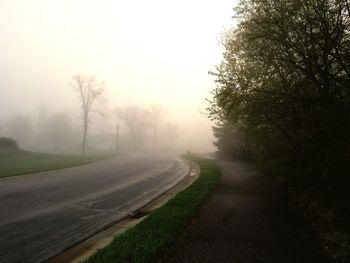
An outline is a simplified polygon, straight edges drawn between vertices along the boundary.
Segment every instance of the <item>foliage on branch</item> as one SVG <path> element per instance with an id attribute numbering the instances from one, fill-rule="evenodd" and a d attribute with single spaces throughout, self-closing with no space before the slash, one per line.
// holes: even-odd
<path id="1" fill-rule="evenodd" d="M 213 97 L 209 109 L 209 117 L 216 122 L 215 135 L 218 139 L 216 143 L 220 150 L 227 151 L 224 146 L 230 138 L 238 135 L 219 132 L 222 127 L 234 127 L 253 152 L 257 160 L 268 170 L 285 178 L 308 195 L 318 193 L 319 196 L 328 197 L 344 207 L 350 198 L 348 189 L 350 182 L 349 174 L 350 166 L 350 20 L 350 1 L 346 0 L 241 0 L 236 9 L 237 26 L 226 33 L 224 40 L 224 59 L 213 74 L 218 85 L 212 92 Z"/>
<path id="2" fill-rule="evenodd" d="M 235 29 L 227 33 L 224 43 L 224 59 L 215 72 L 217 86 L 213 93 L 213 101 L 209 109 L 211 118 L 218 121 L 230 120 L 252 144 L 255 152 L 263 161 L 278 158 L 286 158 L 290 163 L 291 157 L 297 163 L 310 167 L 318 174 L 327 175 L 331 165 L 349 154 L 350 106 L 350 18 L 348 1 L 314 0 L 251 0 L 241 2 L 236 9 L 236 17 L 240 23 Z"/>

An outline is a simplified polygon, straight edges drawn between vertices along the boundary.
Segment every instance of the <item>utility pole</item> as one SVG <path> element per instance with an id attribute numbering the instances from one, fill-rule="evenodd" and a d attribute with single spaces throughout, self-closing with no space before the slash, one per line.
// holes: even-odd
<path id="1" fill-rule="evenodd" d="M 119 153 L 119 144 L 118 146 L 119 142 L 119 126 L 117 123 L 116 128 L 116 155 L 120 154 Z"/>

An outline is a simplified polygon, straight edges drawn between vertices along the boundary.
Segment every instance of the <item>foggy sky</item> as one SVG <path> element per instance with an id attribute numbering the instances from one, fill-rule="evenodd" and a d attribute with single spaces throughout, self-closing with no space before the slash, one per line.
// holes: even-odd
<path id="1" fill-rule="evenodd" d="M 206 108 L 205 99 L 214 85 L 213 79 L 206 73 L 211 70 L 220 62 L 222 49 L 218 43 L 222 32 L 232 24 L 232 18 L 235 1 L 225 0 L 216 1 L 212 0 L 203 1 L 197 0 L 164 1 L 158 0 L 145 1 L 79 0 L 57 0 L 53 1 L 41 0 L 2 0 L 0 4 L 0 49 L 2 54 L 0 64 L 0 127 L 10 115 L 21 114 L 35 115 L 42 104 L 52 112 L 68 111 L 78 121 L 80 107 L 77 96 L 69 86 L 72 76 L 79 73 L 96 76 L 105 82 L 106 95 L 109 109 L 126 105 L 140 105 L 145 106 L 155 102 L 163 105 L 168 111 L 167 118 L 179 124 L 181 132 L 188 131 L 182 136 L 194 150 L 213 149 L 210 123 L 200 112 Z"/>

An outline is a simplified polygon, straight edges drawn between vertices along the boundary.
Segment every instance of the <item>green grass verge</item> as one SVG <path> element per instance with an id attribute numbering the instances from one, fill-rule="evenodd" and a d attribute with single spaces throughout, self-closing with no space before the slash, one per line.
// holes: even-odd
<path id="1" fill-rule="evenodd" d="M 11 155 L 0 155 L 0 178 L 18 175 L 32 173 L 40 172 L 57 169 L 75 166 L 95 161 L 106 158 L 108 156 L 89 156 L 67 155 L 61 155 L 38 153 L 27 153 L 29 154 Z"/>
<path id="2" fill-rule="evenodd" d="M 219 167 L 208 160 L 200 158 L 194 158 L 192 159 L 200 165 L 201 171 L 199 178 L 190 186 L 176 195 L 163 206 L 151 214 L 144 220 L 136 226 L 128 230 L 119 236 L 115 237 L 111 244 L 104 248 L 99 250 L 84 263 L 103 263 L 128 262 L 132 263 L 141 262 L 153 262 L 158 254 L 164 249 L 183 231 L 195 214 L 197 210 L 213 189 L 219 179 L 220 171 Z"/>

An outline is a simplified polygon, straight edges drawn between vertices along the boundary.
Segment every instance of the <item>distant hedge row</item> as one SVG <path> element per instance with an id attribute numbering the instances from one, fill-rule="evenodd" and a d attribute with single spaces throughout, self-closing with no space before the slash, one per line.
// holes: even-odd
<path id="1" fill-rule="evenodd" d="M 19 150 L 19 148 L 17 142 L 15 140 L 8 138 L 0 137 L 0 150 L 4 149 L 5 150 Z"/>

